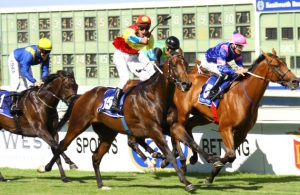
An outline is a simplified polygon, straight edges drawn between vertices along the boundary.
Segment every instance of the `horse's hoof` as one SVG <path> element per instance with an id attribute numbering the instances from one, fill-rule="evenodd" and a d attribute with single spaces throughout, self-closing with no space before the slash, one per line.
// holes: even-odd
<path id="1" fill-rule="evenodd" d="M 208 178 L 206 179 L 205 179 L 204 183 L 207 184 L 212 184 L 212 180 Z"/>
<path id="2" fill-rule="evenodd" d="M 165 160 L 163 160 L 160 165 L 160 166 L 162 169 L 166 167 L 167 165 Z"/>
<path id="3" fill-rule="evenodd" d="M 71 183 L 72 181 L 66 177 L 61 179 L 63 180 L 62 181 L 65 183 Z"/>
<path id="4" fill-rule="evenodd" d="M 0 178 L 0 182 L 10 182 L 10 180 L 2 178 Z"/>
<path id="5" fill-rule="evenodd" d="M 213 166 L 215 168 L 221 168 L 225 166 L 222 162 L 218 161 L 214 163 Z"/>
<path id="6" fill-rule="evenodd" d="M 197 156 L 196 158 L 190 157 L 189 161 L 191 165 L 193 165 L 197 163 L 198 161 Z"/>
<path id="7" fill-rule="evenodd" d="M 70 166 L 70 170 L 78 169 L 77 165 L 75 164 L 71 164 Z"/>
<path id="8" fill-rule="evenodd" d="M 39 173 L 45 173 L 46 171 L 45 170 L 45 166 L 42 165 L 38 167 L 37 170 Z"/>
<path id="9" fill-rule="evenodd" d="M 101 190 L 111 190 L 112 188 L 105 186 L 100 187 Z"/>
<path id="10" fill-rule="evenodd" d="M 188 184 L 190 185 L 187 185 L 185 189 L 187 189 L 185 190 L 189 192 L 195 190 L 196 188 L 197 187 L 192 184 Z"/>

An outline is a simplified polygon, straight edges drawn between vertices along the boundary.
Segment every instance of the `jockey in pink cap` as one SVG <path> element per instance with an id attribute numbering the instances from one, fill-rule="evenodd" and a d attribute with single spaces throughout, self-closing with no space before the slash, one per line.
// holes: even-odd
<path id="1" fill-rule="evenodd" d="M 209 98 L 213 98 L 217 94 L 219 87 L 222 83 L 226 75 L 231 75 L 238 74 L 243 75 L 249 70 L 243 67 L 242 56 L 241 54 L 244 47 L 248 44 L 245 37 L 236 31 L 234 31 L 232 36 L 229 42 L 222 42 L 206 51 L 205 56 L 202 57 L 201 61 L 201 65 L 209 71 L 215 73 L 218 77 L 212 88 L 211 87 Z M 227 63 L 234 60 L 238 68 L 234 69 Z"/>

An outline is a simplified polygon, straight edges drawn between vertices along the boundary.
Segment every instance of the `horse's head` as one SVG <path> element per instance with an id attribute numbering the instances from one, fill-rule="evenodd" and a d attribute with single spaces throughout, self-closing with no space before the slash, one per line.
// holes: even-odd
<path id="1" fill-rule="evenodd" d="M 172 82 L 178 87 L 179 87 L 181 91 L 186 92 L 189 90 L 192 84 L 188 77 L 187 72 L 188 64 L 182 55 L 178 54 L 171 55 L 171 54 L 167 52 L 168 58 L 165 62 L 164 64 L 163 71 L 166 76 L 167 74 L 167 78 Z"/>
<path id="2" fill-rule="evenodd" d="M 76 95 L 77 94 L 78 86 L 76 82 L 74 77 L 74 73 L 72 73 L 66 71 L 60 70 L 55 74 L 51 74 L 46 77 L 44 81 L 45 88 L 46 88 L 53 93 L 53 95 L 57 96 L 59 98 L 68 105 L 72 101 L 72 97 Z"/>
<path id="3" fill-rule="evenodd" d="M 267 75 L 267 79 L 271 80 L 270 81 L 278 83 L 282 85 L 283 86 L 289 87 L 292 90 L 296 90 L 299 85 L 299 80 L 295 74 L 291 72 L 291 71 L 287 66 L 287 64 L 280 59 L 276 54 L 276 52 L 274 48 L 272 50 L 272 54 L 268 54 L 263 52 L 263 56 L 265 57 L 266 62 L 268 66 L 271 71 L 268 71 Z"/>

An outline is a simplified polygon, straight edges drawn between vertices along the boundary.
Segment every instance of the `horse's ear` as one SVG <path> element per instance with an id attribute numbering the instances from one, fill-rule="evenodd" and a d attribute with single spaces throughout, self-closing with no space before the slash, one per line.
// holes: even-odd
<path id="1" fill-rule="evenodd" d="M 275 49 L 273 47 L 272 50 L 273 55 L 277 56 L 277 53 Z"/>
<path id="2" fill-rule="evenodd" d="M 201 61 L 200 61 L 196 58 L 195 57 L 194 62 L 198 65 L 202 64 L 201 63 Z"/>
<path id="3" fill-rule="evenodd" d="M 171 53 L 167 51 L 165 52 L 169 58 L 170 57 L 173 55 L 169 54 Z"/>
<path id="4" fill-rule="evenodd" d="M 179 49 L 179 54 L 182 55 L 183 55 L 183 51 L 180 47 Z"/>

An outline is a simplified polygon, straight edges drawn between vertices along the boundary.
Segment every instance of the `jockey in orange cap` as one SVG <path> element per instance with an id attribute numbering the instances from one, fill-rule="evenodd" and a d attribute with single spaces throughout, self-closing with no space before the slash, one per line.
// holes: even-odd
<path id="1" fill-rule="evenodd" d="M 137 19 L 135 24 L 132 25 L 127 28 L 122 36 L 116 38 L 113 43 L 116 49 L 114 53 L 113 61 L 117 68 L 120 79 L 119 83 L 117 85 L 115 95 L 113 99 L 112 105 L 110 110 L 114 112 L 119 112 L 118 103 L 120 97 L 121 91 L 129 79 L 129 71 L 136 75 L 142 81 L 149 79 L 155 72 L 155 70 L 152 64 L 144 52 L 138 52 L 145 47 L 148 50 L 152 49 L 154 44 L 154 38 L 149 32 L 151 25 L 151 20 L 148 16 L 144 15 L 140 15 Z"/>

